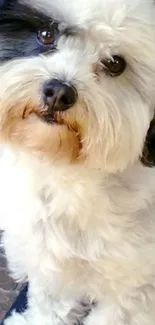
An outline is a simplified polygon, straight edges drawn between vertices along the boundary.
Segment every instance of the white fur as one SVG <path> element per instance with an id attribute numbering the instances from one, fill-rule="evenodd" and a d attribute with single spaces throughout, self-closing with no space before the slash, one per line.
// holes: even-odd
<path id="1" fill-rule="evenodd" d="M 58 163 L 54 159 L 51 163 L 42 161 L 28 154 L 8 148 L 1 162 L 0 171 L 0 224 L 5 231 L 4 244 L 12 276 L 18 281 L 29 280 L 29 309 L 21 315 L 14 314 L 4 325 L 41 325 L 74 324 L 80 319 L 85 325 L 155 325 L 155 317 L 155 169 L 143 167 L 139 161 L 149 124 L 154 114 L 155 92 L 155 51 L 154 6 L 151 1 L 108 0 L 70 1 L 32 0 L 28 2 L 42 11 L 46 9 L 57 17 L 61 17 L 63 24 L 73 24 L 82 31 L 82 36 L 69 40 L 61 39 L 58 45 L 59 51 L 53 55 L 11 62 L 1 67 L 0 96 L 5 97 L 7 103 L 19 101 L 23 98 L 35 98 L 41 84 L 49 78 L 65 76 L 67 81 L 74 81 L 79 93 L 79 100 L 75 107 L 77 120 L 87 112 L 87 130 L 83 139 L 83 145 L 87 158 L 84 165 L 68 165 L 62 161 Z M 129 65 L 123 75 L 113 79 L 100 72 L 94 79 L 93 67 L 101 58 L 121 53 L 126 59 Z M 86 307 L 82 307 L 81 302 L 86 298 Z M 87 308 L 92 311 L 84 318 Z M 3 112 L 1 112 L 1 125 L 3 121 Z"/>

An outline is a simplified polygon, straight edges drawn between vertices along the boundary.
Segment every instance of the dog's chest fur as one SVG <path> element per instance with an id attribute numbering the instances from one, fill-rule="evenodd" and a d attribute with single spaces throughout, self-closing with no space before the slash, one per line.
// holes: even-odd
<path id="1" fill-rule="evenodd" d="M 20 162 L 20 166 L 16 163 L 10 166 L 10 173 L 7 165 L 7 179 L 3 188 L 3 208 L 5 228 L 8 230 L 9 236 L 4 237 L 6 250 L 8 245 L 8 255 L 12 255 L 10 251 L 18 240 L 18 247 L 16 247 L 16 256 L 12 257 L 10 261 L 11 269 L 14 269 L 13 265 L 23 261 L 23 268 L 19 268 L 19 274 L 13 274 L 17 278 L 22 277 L 22 272 L 28 273 L 32 280 L 34 276 L 38 281 L 43 283 L 47 290 L 52 286 L 52 292 L 57 296 L 60 292 L 67 296 L 71 296 L 75 293 L 81 295 L 89 292 L 92 297 L 100 296 L 100 289 L 103 296 L 103 292 L 122 291 L 127 287 L 143 286 L 151 283 L 155 275 L 155 263 L 154 259 L 155 241 L 155 227 L 154 202 L 155 198 L 154 183 L 154 170 L 138 166 L 116 176 L 105 176 L 99 171 L 87 171 L 70 168 L 62 170 L 58 168 L 43 170 L 44 164 L 34 165 L 26 169 Z M 11 200 L 10 204 L 6 207 L 6 202 L 8 195 Z"/>

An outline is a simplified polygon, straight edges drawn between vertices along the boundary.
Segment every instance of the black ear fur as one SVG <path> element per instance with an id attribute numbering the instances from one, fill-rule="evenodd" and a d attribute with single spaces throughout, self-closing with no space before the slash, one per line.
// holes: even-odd
<path id="1" fill-rule="evenodd" d="M 7 6 L 9 0 L 0 0 L 0 9 L 2 9 L 6 6 Z"/>
<path id="2" fill-rule="evenodd" d="M 154 119 L 151 121 L 150 126 L 147 133 L 146 139 L 144 145 L 142 156 L 141 158 L 141 162 L 142 162 L 144 166 L 151 167 L 155 167 L 155 116 Z"/>
<path id="3" fill-rule="evenodd" d="M 6 0 L 0 0 L 0 8 L 1 8 L 7 4 L 5 3 L 9 1 Z"/>

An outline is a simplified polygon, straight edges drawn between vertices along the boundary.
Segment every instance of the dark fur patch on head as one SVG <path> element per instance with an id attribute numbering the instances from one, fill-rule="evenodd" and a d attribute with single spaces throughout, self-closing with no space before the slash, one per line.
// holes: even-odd
<path id="1" fill-rule="evenodd" d="M 151 121 L 150 125 L 146 138 L 142 155 L 141 160 L 143 164 L 144 165 L 148 167 L 155 167 L 155 118 Z"/>
<path id="2" fill-rule="evenodd" d="M 0 5 L 3 5 L 0 8 L 0 62 L 2 62 L 16 58 L 26 57 L 31 56 L 35 56 L 48 51 L 52 51 L 52 45 L 48 45 L 40 44 L 37 39 L 37 33 L 40 28 L 50 28 L 51 23 L 53 23 L 53 19 L 37 11 L 36 10 L 25 5 L 19 4 L 17 0 L 1 0 Z"/>

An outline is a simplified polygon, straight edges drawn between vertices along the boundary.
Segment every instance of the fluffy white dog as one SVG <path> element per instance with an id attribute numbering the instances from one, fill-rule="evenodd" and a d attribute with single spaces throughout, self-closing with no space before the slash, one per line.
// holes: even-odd
<path id="1" fill-rule="evenodd" d="M 4 244 L 12 276 L 18 281 L 28 280 L 29 286 L 28 309 L 21 315 L 15 313 L 6 321 L 4 325 L 71 325 L 75 324 L 94 325 L 155 325 L 155 169 L 151 168 L 155 163 L 155 143 L 154 120 L 155 94 L 155 6 L 152 0 L 16 0 L 3 2 L 0 12 L 0 141 L 7 146 L 0 168 L 0 224 L 4 231 Z"/>

